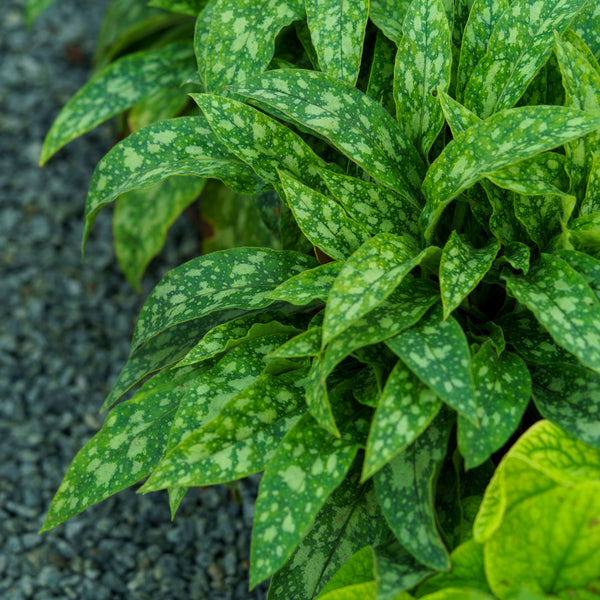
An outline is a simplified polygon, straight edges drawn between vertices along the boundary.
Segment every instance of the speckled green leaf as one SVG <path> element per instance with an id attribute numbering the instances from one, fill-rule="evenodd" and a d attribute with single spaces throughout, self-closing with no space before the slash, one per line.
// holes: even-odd
<path id="1" fill-rule="evenodd" d="M 600 376 L 587 369 L 576 365 L 554 363 L 550 365 L 536 367 L 532 370 L 533 396 L 536 406 L 542 415 L 580 440 L 590 445 L 600 448 Z"/>
<path id="2" fill-rule="evenodd" d="M 265 296 L 277 300 L 285 301 L 295 305 L 304 305 L 309 303 L 314 300 L 319 300 L 326 301 L 330 290 L 335 280 L 341 269 L 342 263 L 338 262 L 331 262 L 305 271 L 285 281 L 272 291 L 269 291 Z"/>
<path id="3" fill-rule="evenodd" d="M 596 295 L 600 298 L 600 260 L 582 252 L 570 250 L 558 250 L 552 253 L 562 259 L 583 276 L 589 286 Z"/>
<path id="4" fill-rule="evenodd" d="M 312 599 L 316 597 L 327 582 L 344 563 L 357 551 L 367 545 L 377 545 L 383 542 L 389 530 L 377 502 L 372 484 L 359 485 L 359 469 L 357 463 L 346 478 L 336 489 L 327 500 L 308 529 L 300 544 L 283 568 L 272 577 L 267 600 L 289 600 L 293 598 Z"/>
<path id="5" fill-rule="evenodd" d="M 438 533 L 435 522 L 435 510 L 433 504 L 433 489 L 436 470 L 446 454 L 446 449 L 449 437 L 454 421 L 454 416 L 450 410 L 443 410 L 422 434 L 409 446 L 374 476 L 375 486 L 378 500 L 394 534 L 403 546 L 422 563 L 436 570 L 447 571 L 450 567 L 449 556 Z"/>
<path id="6" fill-rule="evenodd" d="M 485 54 L 478 63 L 467 83 L 464 97 L 466 106 L 483 118 L 514 105 L 551 53 L 554 41 L 554 29 L 560 33 L 565 30 L 581 8 L 586 4 L 587 0 L 545 0 L 532 4 L 530 0 L 513 0 L 510 5 L 497 20 L 491 32 Z"/>
<path id="7" fill-rule="evenodd" d="M 296 0 L 275 3 L 270 1 L 238 0 L 217 0 L 211 5 L 206 38 L 203 42 L 207 50 L 198 47 L 199 40 L 196 36 L 196 53 L 203 56 L 204 60 L 200 62 L 201 76 L 208 92 L 223 95 L 227 93 L 226 85 L 243 83 L 250 76 L 261 73 L 266 70 L 273 56 L 275 38 L 281 29 L 293 21 L 302 19 L 305 14 L 303 2 Z"/>
<path id="8" fill-rule="evenodd" d="M 375 236 L 368 241 L 345 262 L 331 289 L 325 312 L 323 331 L 323 344 L 327 343 L 387 298 L 403 279 L 423 258 L 429 250 L 420 252 L 402 237 L 383 233 Z"/>
<path id="9" fill-rule="evenodd" d="M 295 371 L 278 376 L 265 375 L 229 400 L 223 407 L 216 418 L 188 436 L 167 454 L 140 490 L 145 493 L 169 486 L 203 486 L 234 481 L 263 470 L 286 433 L 298 420 L 306 410 L 301 373 Z"/>
<path id="10" fill-rule="evenodd" d="M 149 380 L 136 394 L 133 398 L 115 407 L 106 420 L 102 428 L 79 452 L 73 460 L 52 502 L 42 530 L 46 531 L 67 520 L 92 505 L 132 485 L 148 475 L 157 465 L 164 451 L 173 419 L 182 397 L 202 375 L 206 368 L 191 367 L 183 369 L 169 369 Z"/>
<path id="11" fill-rule="evenodd" d="M 600 29 L 600 5 L 594 2 L 589 2 L 584 6 L 571 24 L 572 29 L 586 44 L 592 53 L 597 57 L 600 55 L 600 36 L 597 34 Z"/>
<path id="12" fill-rule="evenodd" d="M 462 39 L 457 79 L 457 99 L 462 100 L 467 83 L 476 67 L 485 54 L 494 27 L 502 14 L 510 4 L 510 0 L 475 0 L 472 5 Z"/>
<path id="13" fill-rule="evenodd" d="M 396 113 L 396 108 L 393 93 L 394 64 L 397 47 L 395 43 L 388 39 L 383 33 L 378 32 L 376 38 L 366 92 L 367 95 L 375 100 L 380 104 L 394 117 Z"/>
<path id="14" fill-rule="evenodd" d="M 26 14 L 26 23 L 30 26 L 37 17 L 51 5 L 57 0 L 27 0 L 25 8 Z"/>
<path id="15" fill-rule="evenodd" d="M 514 269 L 522 271 L 524 275 L 527 275 L 529 269 L 531 257 L 530 247 L 520 242 L 511 242 L 504 247 L 502 253 L 497 262 L 505 261 L 509 263 Z"/>
<path id="16" fill-rule="evenodd" d="M 444 320 L 473 291 L 489 270 L 500 248 L 500 243 L 495 238 L 491 239 L 487 245 L 479 249 L 473 247 L 467 240 L 465 235 L 453 231 L 442 251 L 439 274 L 441 297 L 443 306 Z"/>
<path id="17" fill-rule="evenodd" d="M 489 219 L 489 227 L 492 234 L 500 240 L 505 245 L 520 241 L 529 241 L 526 230 L 521 222 L 517 218 L 515 214 L 515 200 L 516 194 L 507 190 L 503 190 L 486 180 L 481 180 L 481 185 L 493 210 L 492 214 Z"/>
<path id="18" fill-rule="evenodd" d="M 317 53 L 320 70 L 329 74 L 352 85 L 356 83 L 360 67 L 365 30 L 369 13 L 369 0 L 360 0 L 348 3 L 341 0 L 305 0 L 307 19 L 313 44 Z"/>
<path id="19" fill-rule="evenodd" d="M 592 153 L 589 176 L 585 195 L 580 207 L 579 216 L 586 216 L 600 211 L 600 154 Z"/>
<path id="20" fill-rule="evenodd" d="M 391 40 L 398 43 L 403 35 L 403 26 L 405 15 L 412 0 L 371 0 L 369 6 L 369 15 L 374 24 Z"/>
<path id="21" fill-rule="evenodd" d="M 427 236 L 429 237 L 445 206 L 461 192 L 489 173 L 531 157 L 600 128 L 600 116 L 590 115 L 574 109 L 556 106 L 534 106 L 505 110 L 477 123 L 455 136 L 431 166 L 423 183 L 423 189 L 427 202 L 421 218 Z"/>
<path id="22" fill-rule="evenodd" d="M 413 372 L 447 404 L 476 425 L 478 424 L 477 410 L 469 347 L 463 330 L 453 316 L 443 321 L 441 308 L 435 307 L 414 326 L 402 333 L 385 341 L 391 350 L 400 357 Z"/>
<path id="23" fill-rule="evenodd" d="M 329 256 L 342 262 L 370 238 L 369 232 L 363 225 L 347 216 L 343 208 L 334 200 L 316 191 L 290 176 L 280 171 L 280 177 L 284 193 L 288 204 L 301 230 L 311 243 Z"/>
<path id="24" fill-rule="evenodd" d="M 189 42 L 176 42 L 160 49 L 146 50 L 127 55 L 98 73 L 71 98 L 54 122 L 44 141 L 40 164 L 44 164 L 53 154 L 66 144 L 104 121 L 144 99 L 153 95 L 168 85 L 178 85 L 194 77 L 195 69 L 192 51 Z"/>
<path id="25" fill-rule="evenodd" d="M 425 159 L 435 139 L 441 130 L 444 123 L 444 117 L 437 98 L 437 88 L 447 92 L 450 84 L 452 56 L 451 41 L 451 33 L 442 0 L 414 0 L 410 5 L 405 15 L 404 34 L 399 41 L 394 70 L 394 93 L 397 109 L 396 114 L 398 122 Z"/>
<path id="26" fill-rule="evenodd" d="M 196 258 L 168 272 L 147 298 L 138 318 L 132 341 L 132 349 L 167 328 L 180 323 L 203 317 L 217 311 L 235 308 L 254 310 L 268 306 L 272 301 L 265 298 L 265 294 L 287 279 L 315 265 L 316 261 L 310 257 L 289 251 L 277 251 L 264 248 L 234 248 Z"/>
<path id="27" fill-rule="evenodd" d="M 193 175 L 201 177 L 215 177 L 235 189 L 248 193 L 259 191 L 264 185 L 250 168 L 238 159 L 220 142 L 202 117 L 182 117 L 155 123 L 131 134 L 108 152 L 98 164 L 93 175 L 87 197 L 85 212 L 84 246 L 96 216 L 102 207 L 124 193 L 134 189 L 148 188 L 174 175 Z"/>
<path id="28" fill-rule="evenodd" d="M 337 438 L 341 435 L 336 422 L 333 412 L 332 403 L 330 400 L 327 386 L 326 377 L 322 370 L 322 365 L 319 357 L 313 359 L 306 383 L 306 403 L 311 414 L 314 419 L 321 428 Z"/>
<path id="29" fill-rule="evenodd" d="M 140 291 L 140 282 L 147 265 L 162 249 L 170 226 L 186 207 L 196 199 L 204 186 L 204 180 L 194 177 L 172 177 L 147 190 L 133 190 L 121 196 L 117 202 L 113 218 L 113 228 L 115 252 L 121 268 L 128 280 L 136 290 Z"/>
<path id="30" fill-rule="evenodd" d="M 492 347 L 491 341 L 483 345 L 472 361 L 472 367 L 475 384 L 475 396 L 479 426 L 475 427 L 461 415 L 458 419 L 458 447 L 465 460 L 465 468 L 469 469 L 484 463 L 493 453 L 502 447 L 514 432 L 519 424 L 529 401 L 531 393 L 531 380 L 525 363 L 518 355 L 507 351 L 498 357 Z"/>
<path id="31" fill-rule="evenodd" d="M 600 258 L 600 212 L 599 212 L 572 219 L 569 223 L 567 228 L 569 247 L 588 253 L 596 258 Z"/>
<path id="32" fill-rule="evenodd" d="M 581 275 L 560 258 L 547 254 L 542 254 L 538 263 L 531 268 L 527 276 L 503 274 L 511 293 L 534 313 L 539 322 L 546 328 L 556 343 L 563 347 L 573 354 L 585 365 L 600 373 L 600 303 Z"/>
<path id="33" fill-rule="evenodd" d="M 417 151 L 399 125 L 387 111 L 375 101 L 350 85 L 321 72 L 287 69 L 271 71 L 249 81 L 244 86 L 236 86 L 236 92 L 261 102 L 261 106 L 272 107 L 277 110 L 279 116 L 283 116 L 308 128 L 327 140 L 361 167 L 370 175 L 385 185 L 421 204 L 420 185 L 425 168 Z"/>
<path id="34" fill-rule="evenodd" d="M 148 5 L 155 7 L 161 8 L 175 12 L 186 14 L 193 16 L 197 16 L 200 11 L 208 4 L 208 0 L 150 0 Z"/>
<path id="35" fill-rule="evenodd" d="M 327 167 L 326 163 L 316 155 L 300 137 L 288 128 L 254 108 L 231 99 L 205 94 L 192 94 L 192 97 L 202 110 L 215 134 L 233 153 L 250 166 L 264 179 L 274 184 L 279 184 L 277 169 L 288 172 L 300 180 L 317 189 L 322 185 L 315 166 Z"/>
<path id="36" fill-rule="evenodd" d="M 442 400 L 418 379 L 402 362 L 398 361 L 388 378 L 373 418 L 366 447 L 362 476 L 363 481 L 369 478 L 402 451 L 420 435 L 431 422 L 442 406 Z"/>
<path id="37" fill-rule="evenodd" d="M 340 203 L 351 217 L 361 223 L 371 234 L 384 233 L 392 233 L 400 235 L 409 235 L 418 240 L 420 235 L 418 224 L 420 209 L 408 199 L 392 191 L 377 184 L 322 169 L 320 173 L 331 193 Z"/>
<path id="38" fill-rule="evenodd" d="M 351 466 L 358 449 L 356 444 L 346 438 L 336 439 L 318 425 L 310 415 L 305 415 L 285 436 L 266 468 L 259 489 L 252 535 L 250 585 L 254 586 L 270 576 L 285 564 L 307 531 L 311 523 L 333 490 L 341 483 Z"/>
<path id="39" fill-rule="evenodd" d="M 188 91 L 197 91 L 197 84 L 192 83 L 184 86 L 163 88 L 161 91 L 146 99 L 138 103 L 127 112 L 126 122 L 130 131 L 136 131 L 154 122 L 175 117 L 184 113 L 190 102 Z"/>
<path id="40" fill-rule="evenodd" d="M 318 355 L 321 349 L 321 336 L 322 332 L 321 327 L 314 327 L 297 335 L 269 354 L 268 359 L 277 358 L 282 358 L 309 357 Z"/>

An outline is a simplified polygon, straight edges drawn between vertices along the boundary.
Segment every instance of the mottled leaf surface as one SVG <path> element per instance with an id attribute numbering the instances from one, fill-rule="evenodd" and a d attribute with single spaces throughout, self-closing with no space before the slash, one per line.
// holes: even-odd
<path id="1" fill-rule="evenodd" d="M 105 68 L 89 80 L 71 99 L 63 108 L 53 124 L 44 141 L 40 164 L 44 164 L 54 153 L 69 142 L 106 120 L 142 100 L 155 94 L 166 86 L 178 85 L 194 77 L 195 71 L 192 52 L 188 42 L 176 42 L 165 47 L 129 54 Z"/>
<path id="2" fill-rule="evenodd" d="M 524 275 L 527 275 L 529 269 L 531 257 L 531 253 L 530 249 L 527 245 L 520 242 L 511 242 L 504 247 L 500 259 L 502 261 L 506 260 L 514 269 L 522 271 Z"/>
<path id="3" fill-rule="evenodd" d="M 597 33 L 600 29 L 600 6 L 594 2 L 588 2 L 580 11 L 571 24 L 572 29 L 586 44 L 592 53 L 597 57 L 600 53 L 600 38 Z"/>
<path id="4" fill-rule="evenodd" d="M 437 465 L 443 460 L 454 419 L 452 412 L 445 409 L 414 442 L 394 458 L 381 470 L 375 474 L 374 481 L 378 500 L 394 534 L 403 546 L 422 563 L 437 570 L 445 571 L 450 569 L 449 556 L 436 528 L 433 501 L 433 485 Z"/>
<path id="5" fill-rule="evenodd" d="M 565 30 L 581 8 L 586 4 L 587 0 L 544 0 L 532 4 L 530 0 L 513 0 L 500 16 L 492 30 L 488 41 L 485 55 L 479 61 L 467 83 L 464 97 L 466 106 L 482 117 L 488 117 L 494 113 L 513 106 L 525 91 L 529 83 L 551 53 L 554 41 L 554 29 L 560 33 Z"/>
<path id="6" fill-rule="evenodd" d="M 416 0 L 411 3 L 405 15 L 404 34 L 399 41 L 394 70 L 394 95 L 397 109 L 396 114 L 398 122 L 425 159 L 433 143 L 444 123 L 444 117 L 437 98 L 437 88 L 447 92 L 450 84 L 452 56 L 451 33 L 444 6 L 440 0 Z"/>
<path id="7" fill-rule="evenodd" d="M 589 286 L 596 295 L 600 298 L 600 260 L 582 252 L 571 250 L 557 250 L 552 253 L 562 259 L 583 276 Z"/>
<path id="8" fill-rule="evenodd" d="M 560 258 L 547 254 L 542 254 L 538 263 L 531 268 L 527 276 L 503 274 L 510 292 L 534 313 L 539 322 L 546 328 L 556 343 L 563 347 L 573 354 L 585 365 L 600 373 L 600 303 L 581 275 Z"/>
<path id="9" fill-rule="evenodd" d="M 378 31 L 376 39 L 366 92 L 367 95 L 375 100 L 380 104 L 393 116 L 397 113 L 393 93 L 394 64 L 397 47 L 395 43 L 389 39 L 382 33 Z"/>
<path id="10" fill-rule="evenodd" d="M 321 327 L 314 327 L 292 338 L 274 351 L 269 354 L 268 358 L 290 358 L 312 356 L 318 355 L 321 349 L 321 338 L 322 332 Z"/>
<path id="11" fill-rule="evenodd" d="M 419 189 L 424 171 L 424 165 L 416 149 L 393 117 L 378 103 L 350 85 L 321 72 L 287 69 L 268 72 L 237 87 L 236 92 L 259 101 L 264 105 L 276 109 L 279 114 L 314 131 L 355 162 L 373 177 L 385 185 L 421 204 Z"/>
<path id="12" fill-rule="evenodd" d="M 580 207 L 579 216 L 587 216 L 600 211 L 600 155 L 596 153 L 592 153 L 592 158 L 590 166 L 590 170 L 585 195 Z"/>
<path id="13" fill-rule="evenodd" d="M 469 469 L 482 464 L 496 451 L 502 447 L 518 427 L 531 395 L 531 379 L 525 363 L 517 354 L 506 351 L 499 358 L 492 347 L 491 341 L 483 345 L 472 361 L 472 367 L 475 385 L 475 398 L 477 405 L 478 428 L 460 414 L 458 420 L 458 447 L 465 460 L 465 468 Z"/>
<path id="14" fill-rule="evenodd" d="M 464 332 L 453 316 L 443 321 L 441 308 L 435 307 L 413 327 L 386 341 L 391 350 L 430 388 L 447 404 L 474 424 L 478 424 L 477 409 L 469 348 Z"/>
<path id="15" fill-rule="evenodd" d="M 439 270 L 439 277 L 444 319 L 471 293 L 489 270 L 500 248 L 500 243 L 493 237 L 487 245 L 479 249 L 473 247 L 467 240 L 465 236 L 453 231 L 442 252 Z"/>
<path id="16" fill-rule="evenodd" d="M 168 272 L 149 295 L 139 315 L 132 341 L 132 349 L 170 326 L 205 316 L 220 310 L 235 308 L 250 310 L 267 307 L 272 301 L 265 298 L 265 294 L 287 279 L 315 265 L 315 260 L 310 257 L 290 251 L 277 251 L 264 248 L 234 248 L 196 258 Z"/>

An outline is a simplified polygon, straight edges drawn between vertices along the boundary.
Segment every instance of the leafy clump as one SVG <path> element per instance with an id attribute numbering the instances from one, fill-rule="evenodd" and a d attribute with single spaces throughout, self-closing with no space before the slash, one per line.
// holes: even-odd
<path id="1" fill-rule="evenodd" d="M 52 503 L 43 532 L 112 494 L 145 479 L 141 492 L 167 488 L 173 515 L 188 487 L 226 483 L 262 471 L 251 545 L 250 586 L 271 578 L 269 599 L 490 599 L 591 598 L 600 595 L 600 199 L 598 145 L 600 126 L 600 10 L 592 0 L 542 0 L 284 1 L 263 6 L 247 0 L 162 0 L 152 5 L 185 13 L 176 19 L 160 9 L 142 22 L 149 32 L 155 17 L 160 24 L 159 42 L 119 57 L 103 53 L 105 66 L 66 106 L 45 140 L 42 162 L 70 140 L 118 112 L 127 111 L 131 133 L 99 162 L 88 193 L 84 243 L 101 208 L 119 197 L 115 229 L 122 262 L 135 284 L 160 246 L 170 222 L 205 188 L 205 178 L 233 222 L 241 206 L 252 207 L 243 225 L 263 247 L 233 247 L 203 255 L 168 272 L 147 299 L 134 331 L 131 354 L 103 407 L 112 409 L 102 429 L 76 456 Z M 110 15 L 141 2 L 115 0 Z M 140 220 L 145 244 L 136 243 L 133 219 Z M 122 30 L 118 45 L 126 49 L 134 30 Z"/>

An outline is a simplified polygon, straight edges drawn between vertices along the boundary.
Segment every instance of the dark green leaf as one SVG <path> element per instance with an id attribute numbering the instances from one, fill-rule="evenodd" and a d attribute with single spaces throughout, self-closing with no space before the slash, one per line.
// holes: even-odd
<path id="1" fill-rule="evenodd" d="M 321 349 L 321 336 L 322 332 L 321 327 L 314 327 L 297 335 L 275 350 L 268 355 L 267 359 L 278 358 L 285 358 L 308 357 L 317 356 Z"/>
<path id="2" fill-rule="evenodd" d="M 396 108 L 393 93 L 394 64 L 397 47 L 395 43 L 387 38 L 383 33 L 378 32 L 375 43 L 366 94 L 378 102 L 394 117 L 396 113 Z M 372 0 L 370 5 L 373 6 Z"/>
<path id="3" fill-rule="evenodd" d="M 374 24 L 391 40 L 398 43 L 403 35 L 403 26 L 405 15 L 412 0 L 370 0 L 369 9 L 369 15 Z"/>

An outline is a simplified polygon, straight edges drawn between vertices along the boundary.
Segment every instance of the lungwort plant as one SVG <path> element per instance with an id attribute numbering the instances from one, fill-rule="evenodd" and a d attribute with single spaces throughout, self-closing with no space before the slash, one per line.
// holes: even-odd
<path id="1" fill-rule="evenodd" d="M 246 225 L 269 233 L 266 247 L 241 247 L 205 254 L 170 271 L 148 297 L 137 322 L 129 358 L 102 409 L 112 409 L 102 428 L 75 457 L 52 503 L 42 530 L 47 531 L 114 493 L 145 479 L 141 492 L 167 489 L 173 515 L 188 487 L 228 483 L 262 471 L 251 544 L 250 587 L 271 577 L 270 600 L 519 599 L 555 598 L 588 600 L 600 597 L 600 67 L 600 5 L 594 0 L 291 0 L 164 0 L 154 3 L 195 17 L 195 35 L 118 58 L 102 70 L 65 107 L 46 139 L 42 160 L 102 120 L 183 84 L 196 86 L 190 95 L 196 107 L 181 117 L 150 121 L 117 144 L 97 165 L 87 198 L 84 243 L 102 206 L 144 189 L 151 199 L 138 222 L 177 213 L 179 187 L 152 187 L 182 176 L 198 185 L 212 177 L 252 201 L 256 217 Z"/>

